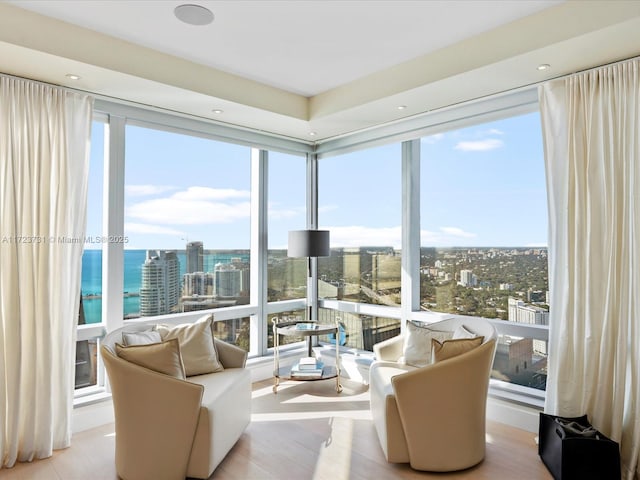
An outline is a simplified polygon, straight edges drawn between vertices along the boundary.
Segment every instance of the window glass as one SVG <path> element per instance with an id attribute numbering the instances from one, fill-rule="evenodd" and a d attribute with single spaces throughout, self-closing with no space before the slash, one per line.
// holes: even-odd
<path id="1" fill-rule="evenodd" d="M 331 243 L 331 256 L 319 258 L 319 297 L 365 303 L 400 306 L 401 239 L 401 147 L 399 143 L 338 156 L 321 159 L 319 163 L 319 226 L 330 231 Z"/>
<path id="2" fill-rule="evenodd" d="M 547 211 L 545 177 L 539 114 L 537 112 L 422 138 L 421 146 L 421 307 L 426 310 L 498 319 L 525 324 L 548 325 Z M 502 336 L 496 358 L 496 377 L 522 384 L 539 386 L 546 371 L 546 344 L 532 339 Z"/>
<path id="3" fill-rule="evenodd" d="M 400 320 L 392 318 L 379 317 L 348 312 L 343 312 L 322 308 L 318 310 L 321 323 L 334 324 L 337 320 L 340 331 L 338 336 L 340 345 L 361 350 L 373 351 L 373 345 L 387 339 L 395 337 L 400 334 Z M 330 343 L 335 344 L 335 335 L 321 336 L 321 340 Z"/>
<path id="4" fill-rule="evenodd" d="M 217 308 L 249 303 L 250 269 L 250 149 L 202 138 L 129 125 L 126 129 L 125 184 L 124 319 Z M 241 320 L 237 326 L 228 330 L 239 336 Z"/>
<path id="5" fill-rule="evenodd" d="M 81 283 L 81 294 L 78 318 L 78 325 L 102 323 L 102 236 L 104 160 L 104 133 L 105 127 L 103 123 L 94 121 L 92 125 L 89 172 L 87 196 L 87 223 L 82 260 Z M 75 389 L 95 385 L 97 376 L 97 340 L 83 340 L 76 343 Z"/>
<path id="6" fill-rule="evenodd" d="M 306 228 L 306 157 L 269 152 L 268 193 L 268 302 L 306 297 L 307 262 L 302 258 L 289 258 L 287 254 L 288 232 L 292 230 L 301 230 Z"/>
<path id="7" fill-rule="evenodd" d="M 234 319 L 215 321 L 213 327 L 214 337 L 223 341 L 237 346 L 248 352 L 250 349 L 250 318 L 248 317 Z"/>
<path id="8" fill-rule="evenodd" d="M 296 310 L 286 311 L 275 314 L 269 314 L 267 317 L 267 344 L 268 348 L 272 348 L 274 345 L 273 328 L 274 322 L 301 322 L 305 320 L 305 309 Z M 284 345 L 299 342 L 304 339 L 301 337 L 289 335 L 281 335 L 279 339 L 279 345 Z"/>
<path id="9" fill-rule="evenodd" d="M 104 124 L 93 121 L 92 128 L 89 171 L 87 197 L 87 223 L 82 262 L 81 288 L 82 292 L 82 314 L 78 323 L 100 323 L 102 319 L 102 287 L 103 203 L 104 159 Z"/>

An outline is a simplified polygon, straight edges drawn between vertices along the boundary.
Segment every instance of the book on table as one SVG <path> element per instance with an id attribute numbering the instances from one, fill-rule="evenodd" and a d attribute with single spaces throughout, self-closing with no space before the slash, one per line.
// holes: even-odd
<path id="1" fill-rule="evenodd" d="M 302 369 L 300 363 L 295 364 L 291 369 L 291 378 L 302 378 L 306 379 L 321 378 L 323 373 L 324 366 L 322 362 L 316 362 L 315 367 L 306 366 L 306 367 Z"/>
<path id="2" fill-rule="evenodd" d="M 298 361 L 299 370 L 313 370 L 317 369 L 318 360 L 314 357 L 303 357 Z"/>

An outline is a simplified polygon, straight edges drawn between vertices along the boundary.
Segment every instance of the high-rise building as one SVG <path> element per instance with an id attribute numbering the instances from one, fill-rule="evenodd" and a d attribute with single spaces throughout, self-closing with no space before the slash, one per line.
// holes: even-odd
<path id="1" fill-rule="evenodd" d="M 180 297 L 180 287 L 179 262 L 176 251 L 147 250 L 146 259 L 142 267 L 142 279 L 140 291 L 140 316 L 151 316 L 172 313 L 177 311 Z"/>
<path id="2" fill-rule="evenodd" d="M 233 265 L 220 263 L 215 265 L 214 276 L 214 288 L 216 296 L 225 297 L 235 297 L 239 296 L 242 289 L 242 272 Z"/>
<path id="3" fill-rule="evenodd" d="M 469 287 L 470 286 L 472 287 L 477 285 L 477 277 L 473 273 L 471 270 L 461 270 L 460 273 L 460 284 L 465 287 Z"/>
<path id="4" fill-rule="evenodd" d="M 204 252 L 203 247 L 203 243 L 199 241 L 195 241 L 193 242 L 188 242 L 186 246 L 186 273 L 203 272 L 204 270 L 203 264 Z"/>
<path id="5" fill-rule="evenodd" d="M 187 273 L 183 275 L 183 296 L 209 296 L 213 295 L 214 276 L 213 273 L 207 272 L 194 272 L 192 273 Z"/>

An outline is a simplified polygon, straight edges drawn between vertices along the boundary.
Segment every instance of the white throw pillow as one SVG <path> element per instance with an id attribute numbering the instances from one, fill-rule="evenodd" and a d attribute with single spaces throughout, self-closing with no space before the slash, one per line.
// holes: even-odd
<path id="1" fill-rule="evenodd" d="M 452 339 L 472 339 L 477 337 L 478 335 L 468 330 L 465 326 L 461 324 L 457 327 L 453 333 L 453 335 Z"/>
<path id="2" fill-rule="evenodd" d="M 412 321 L 408 321 L 404 340 L 403 353 L 404 363 L 411 366 L 420 367 L 430 364 L 432 357 L 432 338 L 442 342 L 452 338 L 454 332 L 448 331 L 441 331 L 429 328 L 428 326 L 419 324 Z"/>
<path id="3" fill-rule="evenodd" d="M 193 323 L 182 324 L 177 326 L 165 325 L 157 325 L 156 329 L 160 334 L 163 341 L 175 338 L 178 339 L 186 376 L 197 375 L 216 372 L 225 370 L 219 360 L 215 346 L 211 327 L 213 318 L 209 315 Z"/>

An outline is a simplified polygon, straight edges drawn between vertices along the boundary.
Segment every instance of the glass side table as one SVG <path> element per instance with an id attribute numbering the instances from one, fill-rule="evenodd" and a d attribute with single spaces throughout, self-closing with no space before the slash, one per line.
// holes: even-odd
<path id="1" fill-rule="evenodd" d="M 324 324 L 315 322 L 297 321 L 288 321 L 278 322 L 276 317 L 273 321 L 274 355 L 274 381 L 273 392 L 276 393 L 281 380 L 310 381 L 319 380 L 336 379 L 336 392 L 341 393 L 343 388 L 340 382 L 340 364 L 339 349 L 336 344 L 336 366 L 322 366 L 322 372 L 316 375 L 302 376 L 292 376 L 290 367 L 280 367 L 279 350 L 280 349 L 279 340 L 280 335 L 287 336 L 299 336 L 307 339 L 308 348 L 308 357 L 313 357 L 312 344 L 312 337 L 321 335 L 334 334 L 338 339 L 339 331 L 339 325 L 337 319 L 335 324 Z"/>

